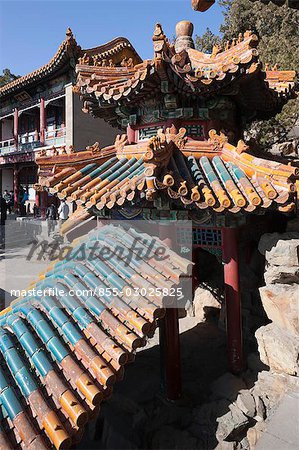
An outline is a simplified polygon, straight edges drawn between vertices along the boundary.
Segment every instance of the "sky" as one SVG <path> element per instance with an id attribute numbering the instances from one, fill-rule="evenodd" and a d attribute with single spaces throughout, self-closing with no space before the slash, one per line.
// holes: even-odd
<path id="1" fill-rule="evenodd" d="M 6 1 L 0 0 L 0 73 L 5 68 L 9 68 L 13 74 L 24 75 L 48 62 L 56 52 L 60 44 L 64 40 L 67 27 L 71 28 L 79 45 L 83 48 L 95 47 L 118 36 L 123 36 L 128 38 L 142 58 L 149 58 L 153 57 L 152 37 L 155 23 L 160 22 L 166 35 L 171 39 L 174 37 L 176 23 L 181 20 L 190 20 L 194 25 L 194 35 L 203 33 L 208 26 L 214 32 L 218 32 L 222 19 L 221 8 L 215 4 L 209 11 L 202 13 L 193 11 L 191 7 L 191 0 L 121 0 L 117 1 L 101 0 L 86 1 L 78 0 L 46 1 L 42 0 L 28 1 L 24 0 L 18 1 L 12 0 Z"/>

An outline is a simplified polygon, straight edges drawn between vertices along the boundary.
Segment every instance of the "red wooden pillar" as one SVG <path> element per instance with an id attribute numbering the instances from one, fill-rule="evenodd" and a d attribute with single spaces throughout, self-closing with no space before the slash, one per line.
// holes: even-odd
<path id="1" fill-rule="evenodd" d="M 236 228 L 222 228 L 222 235 L 223 255 L 224 269 L 225 294 L 226 308 L 227 343 L 228 351 L 229 366 L 232 373 L 236 374 L 242 371 L 243 367 L 242 323 L 241 316 L 241 298 L 239 282 L 239 270 L 238 253 L 237 232 Z"/>
<path id="2" fill-rule="evenodd" d="M 19 170 L 16 165 L 15 167 L 14 165 L 13 174 L 13 181 L 14 199 L 14 207 L 17 208 L 18 204 L 19 185 Z"/>
<path id="3" fill-rule="evenodd" d="M 177 400 L 181 397 L 182 391 L 181 366 L 179 329 L 178 308 L 172 307 L 167 307 L 164 318 L 159 320 L 159 333 L 160 347 L 161 369 L 161 385 L 167 399 L 173 401 Z M 172 243 L 171 238 L 169 238 L 171 231 L 169 226 L 164 225 L 160 225 L 160 239 L 163 240 L 171 249 Z"/>
<path id="4" fill-rule="evenodd" d="M 128 124 L 127 129 L 127 135 L 128 143 L 131 144 L 136 143 L 136 131 L 132 128 L 130 124 Z"/>
<path id="5" fill-rule="evenodd" d="M 36 191 L 35 196 L 35 203 L 37 207 L 40 207 L 40 193 Z"/>
<path id="6" fill-rule="evenodd" d="M 18 149 L 18 144 L 19 144 L 18 140 L 19 122 L 19 116 L 17 107 L 14 111 L 14 122 L 13 126 L 14 134 L 14 140 L 15 148 Z"/>
<path id="7" fill-rule="evenodd" d="M 44 218 L 46 217 L 46 212 L 48 205 L 48 195 L 47 191 L 41 191 L 40 194 L 40 205 L 41 217 Z"/>
<path id="8" fill-rule="evenodd" d="M 45 143 L 45 139 L 46 121 L 46 116 L 45 105 L 45 101 L 42 97 L 40 103 L 40 141 L 43 146 Z"/>

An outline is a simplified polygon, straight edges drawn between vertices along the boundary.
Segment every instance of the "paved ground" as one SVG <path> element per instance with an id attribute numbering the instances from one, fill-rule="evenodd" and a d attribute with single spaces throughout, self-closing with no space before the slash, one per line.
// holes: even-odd
<path id="1" fill-rule="evenodd" d="M 49 262 L 42 257 L 40 261 L 33 257 L 28 261 L 28 256 L 34 244 L 34 240 L 43 235 L 47 240 L 47 234 L 46 223 L 41 221 L 20 222 L 15 220 L 13 216 L 9 216 L 5 226 L 0 228 L 0 293 L 1 309 L 8 306 L 15 297 L 10 291 L 20 289 L 27 289 L 29 284 L 37 278 L 38 274 L 44 270 L 48 266 Z"/>
<path id="2" fill-rule="evenodd" d="M 262 435 L 257 444 L 255 450 L 298 450 L 299 446 L 299 392 L 295 393 L 289 393 L 284 397 L 277 410 L 269 422 L 266 430 Z"/>

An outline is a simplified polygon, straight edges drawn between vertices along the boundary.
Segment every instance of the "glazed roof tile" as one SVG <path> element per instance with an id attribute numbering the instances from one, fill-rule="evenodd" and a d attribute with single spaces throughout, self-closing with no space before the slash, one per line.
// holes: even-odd
<path id="1" fill-rule="evenodd" d="M 56 72 L 64 66 L 70 63 L 71 58 L 74 58 L 74 62 L 91 60 L 97 63 L 104 63 L 104 61 L 111 61 L 113 64 L 118 63 L 127 58 L 131 57 L 134 64 L 141 62 L 141 59 L 132 45 L 126 38 L 120 37 L 114 39 L 106 43 L 96 47 L 88 49 L 82 49 L 77 43 L 72 32 L 68 27 L 66 34 L 66 39 L 62 42 L 54 56 L 48 63 L 37 69 L 27 74 L 16 79 L 0 88 L 0 98 L 10 94 L 15 91 L 25 87 Z"/>
<path id="2" fill-rule="evenodd" d="M 18 89 L 23 88 L 35 81 L 43 78 L 56 71 L 61 67 L 66 64 L 71 57 L 75 57 L 77 59 L 80 53 L 81 49 L 78 45 L 73 35 L 72 31 L 68 28 L 66 35 L 66 39 L 62 42 L 57 51 L 51 60 L 46 64 L 30 73 L 20 77 L 11 82 L 0 87 L 0 97 L 3 97 Z"/>
<path id="3" fill-rule="evenodd" d="M 115 383 L 123 378 L 125 364 L 134 360 L 134 353 L 137 348 L 145 345 L 146 337 L 152 335 L 156 326 L 156 320 L 165 314 L 163 297 L 151 295 L 149 288 L 162 287 L 169 288 L 180 283 L 181 276 L 190 272 L 190 264 L 158 240 L 152 245 L 152 237 L 134 230 L 108 225 L 73 244 L 72 250 L 67 260 L 53 262 L 47 271 L 39 276 L 39 280 L 28 287 L 32 293 L 13 302 L 0 316 L 0 352 L 2 356 L 0 370 L 0 400 L 2 411 L 0 434 L 0 444 L 2 449 L 46 449 L 51 448 L 64 449 L 78 442 L 82 437 L 86 423 L 97 415 L 101 401 L 111 395 Z M 96 242 L 99 253 L 91 258 L 76 260 L 83 244 L 86 253 Z M 132 244 L 136 238 L 141 238 L 146 251 L 143 259 L 136 255 Z M 154 257 L 157 246 L 163 246 L 167 257 L 162 263 Z M 148 293 L 141 297 L 131 296 L 128 290 L 143 287 Z M 129 257 L 125 261 L 118 256 L 117 249 L 120 245 Z M 103 245 L 111 251 L 110 258 L 104 258 L 100 253 Z M 117 289 L 118 293 L 111 299 L 112 289 Z M 96 289 L 90 296 L 86 293 Z"/>
<path id="4" fill-rule="evenodd" d="M 209 208 L 218 213 L 227 211 L 232 213 L 257 211 L 273 207 L 286 212 L 295 207 L 296 182 L 299 178 L 299 168 L 252 155 L 243 141 L 239 141 L 237 146 L 231 145 L 223 134 L 219 135 L 211 129 L 209 141 L 196 141 L 185 136 L 186 130 L 182 129 L 177 133 L 169 129 L 164 134 L 161 129 L 154 138 L 127 146 L 125 137 L 118 138 L 114 146 L 114 155 L 102 163 L 87 164 L 79 170 L 70 174 L 62 172 L 46 179 L 51 193 L 57 193 L 59 198 L 77 202 L 80 207 L 71 220 L 84 218 L 105 207 L 109 209 L 133 202 L 143 205 L 154 200 L 163 193 L 183 207 L 204 209 Z M 42 157 L 37 162 L 42 165 Z"/>
<path id="5" fill-rule="evenodd" d="M 248 89 L 243 88 L 244 83 L 250 83 L 251 95 L 254 99 L 254 109 L 263 114 L 269 115 L 283 106 L 287 99 L 294 96 L 296 72 L 292 71 L 263 71 L 259 60 L 257 47 L 258 39 L 253 33 L 247 32 L 232 41 L 226 43 L 225 48 L 214 46 L 212 54 L 205 54 L 193 48 L 180 49 L 169 43 L 163 32 L 161 25 L 157 24 L 153 39 L 155 55 L 153 59 L 147 60 L 137 64 L 130 64 L 126 66 L 109 66 L 93 65 L 92 61 L 82 61 L 76 66 L 77 76 L 77 83 L 73 90 L 81 96 L 84 102 L 83 111 L 91 113 L 96 116 L 103 117 L 115 126 L 117 119 L 117 107 L 136 103 L 143 99 L 152 98 L 153 95 L 161 93 L 161 86 L 166 83 L 171 92 L 175 91 L 185 96 L 210 96 L 214 93 L 223 92 L 227 95 L 235 95 L 238 90 L 242 91 L 239 102 Z M 235 93 L 232 89 L 232 85 L 238 88 Z"/>

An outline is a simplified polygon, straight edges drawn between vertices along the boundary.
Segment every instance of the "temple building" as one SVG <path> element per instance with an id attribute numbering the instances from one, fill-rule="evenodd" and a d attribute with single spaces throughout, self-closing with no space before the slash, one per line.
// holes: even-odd
<path id="1" fill-rule="evenodd" d="M 102 46 L 84 50 L 77 43 L 70 29 L 66 33 L 66 37 L 51 60 L 42 67 L 7 84 L 0 88 L 0 190 L 13 190 L 16 204 L 18 200 L 18 189 L 20 185 L 30 189 L 34 200 L 34 192 L 33 187 L 37 180 L 37 166 L 35 162 L 36 151 L 49 149 L 64 148 L 72 148 L 74 152 L 98 141 L 106 146 L 116 134 L 104 121 L 96 121 L 81 112 L 81 106 L 78 97 L 73 94 L 72 89 L 76 77 L 75 67 L 81 57 L 90 57 L 96 61 L 99 55 L 109 61 L 114 61 L 114 55 L 117 48 L 118 57 L 125 58 L 137 58 L 135 50 L 126 39 L 118 38 Z M 37 198 L 37 202 L 46 203 L 46 198 Z"/>
<path id="2" fill-rule="evenodd" d="M 256 154 L 243 140 L 244 125 L 256 119 L 267 119 L 279 112 L 289 99 L 296 96 L 296 72 L 290 71 L 264 70 L 258 54 L 258 37 L 248 31 L 223 47 L 214 47 L 212 54 L 204 54 L 194 48 L 193 25 L 184 20 L 177 24 L 175 44 L 171 44 L 158 23 L 155 28 L 153 38 L 153 59 L 143 60 L 133 51 L 124 60 L 122 47 L 116 47 L 110 61 L 106 55 L 98 54 L 96 58 L 86 52 L 78 61 L 73 93 L 81 99 L 83 112 L 124 131 L 110 146 L 102 147 L 98 142 L 78 152 L 63 146 L 59 149 L 40 149 L 36 161 L 39 168 L 38 188 L 75 204 L 77 208 L 60 230 L 70 242 L 74 256 L 83 241 L 89 248 L 94 241 L 110 247 L 114 258 L 106 262 L 100 255 L 96 260 L 78 263 L 74 260 L 54 261 L 32 286 L 41 289 L 58 285 L 60 294 L 34 299 L 33 303 L 27 298 L 17 300 L 1 314 L 0 350 L 3 355 L 0 382 L 0 394 L 4 415 L 0 441 L 5 448 L 65 448 L 81 439 L 86 421 L 96 418 L 100 403 L 111 395 L 113 383 L 122 380 L 125 364 L 134 360 L 136 348 L 145 345 L 145 339 L 159 326 L 166 398 L 173 401 L 181 397 L 180 348 L 177 307 L 168 308 L 159 299 L 139 298 L 137 303 L 127 292 L 128 287 L 167 287 L 180 284 L 192 263 L 171 248 L 176 238 L 182 242 L 181 229 L 177 236 L 170 234 L 168 226 L 181 219 L 192 223 L 193 271 L 195 276 L 197 252 L 203 248 L 216 256 L 223 267 L 226 317 L 228 365 L 231 372 L 238 375 L 244 368 L 238 247 L 240 233 L 247 238 L 276 226 L 283 218 L 296 215 L 299 174 L 299 168 L 283 160 Z M 159 244 L 167 248 L 169 258 L 165 264 L 157 264 L 151 251 L 145 260 L 139 261 L 130 245 L 138 235 L 137 231 L 105 224 L 105 219 L 144 219 L 162 221 Z M 100 287 L 119 290 L 118 303 L 112 302 L 104 295 L 70 297 L 70 290 Z M 134 254 L 129 266 L 117 260 L 114 251 L 118 242 Z M 84 225 L 96 217 L 100 227 L 89 236 L 83 236 Z M 143 236 L 147 248 L 149 236 Z"/>

